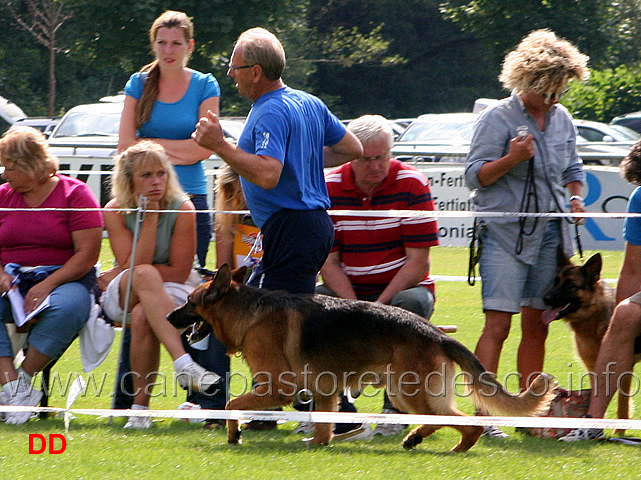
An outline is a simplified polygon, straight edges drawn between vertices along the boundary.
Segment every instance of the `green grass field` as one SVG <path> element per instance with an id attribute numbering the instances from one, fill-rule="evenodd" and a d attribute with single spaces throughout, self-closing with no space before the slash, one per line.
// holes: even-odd
<path id="1" fill-rule="evenodd" d="M 28 434 L 64 433 L 63 419 L 33 420 L 22 426 L 0 424 L 0 470 L 5 479 L 135 478 L 186 479 L 202 478 L 231 479 L 326 479 L 335 478 L 358 479 L 413 479 L 423 478 L 460 479 L 473 478 L 496 479 L 510 478 L 547 479 L 555 476 L 593 478 L 638 477 L 639 448 L 611 443 L 565 444 L 552 440 L 534 438 L 507 428 L 510 438 L 503 440 L 482 439 L 466 454 L 452 454 L 447 452 L 459 439 L 459 433 L 448 427 L 440 430 L 412 451 L 406 451 L 400 446 L 401 437 L 380 438 L 308 450 L 301 440 L 303 436 L 292 433 L 295 423 L 287 423 L 270 432 L 245 432 L 241 446 L 227 446 L 224 431 L 204 431 L 199 425 L 178 420 L 163 420 L 155 422 L 153 429 L 146 431 L 123 430 L 125 419 L 117 418 L 112 423 L 106 418 L 80 415 L 71 422 L 66 451 L 58 455 L 28 455 Z M 480 302 L 480 284 L 470 288 L 465 282 L 442 282 L 437 285 L 437 305 L 432 321 L 437 324 L 456 324 L 459 330 L 452 335 L 470 348 L 474 348 L 483 324 Z M 556 376 L 562 387 L 580 388 L 578 380 L 585 371 L 575 352 L 571 334 L 562 322 L 554 322 L 547 345 L 546 371 Z M 99 383 L 104 379 L 102 391 L 90 387 L 86 396 L 78 398 L 74 408 L 110 408 L 119 336 L 109 357 L 93 374 Z M 464 248 L 433 248 L 432 273 L 440 275 L 466 275 L 467 252 Z M 78 346 L 75 342 L 54 369 L 64 379 L 82 372 Z M 517 321 L 502 354 L 499 379 L 515 369 L 515 355 L 520 335 Z M 369 391 L 355 402 L 360 412 L 381 412 L 382 393 L 373 397 Z M 154 397 L 151 406 L 155 409 L 173 409 L 184 401 L 184 392 Z M 616 278 L 621 264 L 621 252 L 603 252 L 605 265 L 604 278 Z M 247 373 L 243 361 L 234 357 L 231 370 Z M 468 399 L 458 399 L 459 407 L 468 414 L 474 411 Z M 51 402 L 53 406 L 64 407 L 64 399 L 54 390 Z M 163 353 L 161 371 L 172 372 L 168 355 Z M 105 246 L 102 264 L 106 267 L 110 263 L 109 249 Z M 516 390 L 516 382 L 507 382 L 508 389 Z M 614 401 L 607 416 L 614 417 Z M 639 395 L 633 399 L 638 408 Z M 232 392 L 240 387 L 232 384 Z"/>

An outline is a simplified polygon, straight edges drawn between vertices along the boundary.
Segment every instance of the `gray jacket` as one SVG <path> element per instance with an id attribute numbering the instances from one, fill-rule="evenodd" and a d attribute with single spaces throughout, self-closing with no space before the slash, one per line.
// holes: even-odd
<path id="1" fill-rule="evenodd" d="M 576 151 L 576 131 L 569 113 L 562 105 L 557 104 L 546 114 L 545 131 L 540 131 L 535 120 L 526 110 L 520 98 L 513 92 L 511 96 L 488 108 L 481 113 L 477 121 L 465 167 L 465 178 L 475 210 L 479 212 L 509 212 L 530 211 L 549 212 L 559 212 L 568 205 L 563 187 L 573 181 L 585 182 L 582 161 Z M 499 159 L 508 153 L 511 139 L 517 136 L 517 127 L 522 125 L 528 126 L 528 132 L 534 136 L 535 147 L 534 166 L 534 181 L 537 202 L 532 198 L 527 209 L 523 201 L 524 191 L 529 162 L 522 162 L 490 186 L 482 186 L 477 178 L 483 163 Z M 478 219 L 485 221 L 488 234 L 493 236 L 508 251 L 516 255 L 515 248 L 520 230 L 518 217 L 483 217 L 479 214 Z M 533 233 L 523 238 L 523 248 L 518 257 L 523 262 L 531 265 L 535 264 L 547 220 L 540 218 L 536 224 Z M 563 219 L 562 226 L 564 251 L 569 257 L 574 253 L 567 221 Z M 526 230 L 530 231 L 534 220 L 530 218 L 526 224 Z"/>

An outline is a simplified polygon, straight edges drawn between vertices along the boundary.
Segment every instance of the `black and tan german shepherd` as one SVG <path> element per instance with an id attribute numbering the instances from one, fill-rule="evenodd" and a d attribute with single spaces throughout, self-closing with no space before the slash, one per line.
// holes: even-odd
<path id="1" fill-rule="evenodd" d="M 560 252 L 558 257 L 559 269 L 554 284 L 544 297 L 545 303 L 551 307 L 543 313 L 542 321 L 547 324 L 557 319 L 564 319 L 573 330 L 578 353 L 588 372 L 593 372 L 603 337 L 607 329 L 616 303 L 614 289 L 601 279 L 602 258 L 599 253 L 594 254 L 583 266 L 574 265 Z M 627 375 L 621 379 L 617 413 L 620 419 L 629 419 L 629 397 L 631 376 Z M 641 345 L 638 338 L 635 347 L 635 361 L 641 360 Z M 592 383 L 593 377 L 589 376 Z"/>
<path id="2" fill-rule="evenodd" d="M 368 302 L 342 299 L 321 295 L 297 295 L 252 288 L 239 283 L 245 275 L 242 271 L 231 272 L 225 264 L 211 281 L 198 287 L 185 304 L 168 315 L 169 322 L 181 329 L 205 322 L 210 325 L 217 338 L 226 346 L 228 354 L 242 352 L 256 381 L 251 392 L 230 400 L 226 409 L 257 410 L 291 404 L 300 389 L 310 389 L 318 411 L 337 411 L 338 392 L 347 388 L 360 389 L 364 383 L 386 388 L 392 402 L 399 410 L 419 414 L 464 416 L 455 406 L 455 363 L 461 367 L 476 405 L 490 411 L 513 415 L 536 415 L 546 411 L 553 396 L 556 384 L 544 375 L 538 377 L 528 391 L 515 395 L 509 393 L 466 347 L 421 317 L 399 308 Z M 463 436 L 453 451 L 466 451 L 476 443 L 484 430 L 481 426 L 453 426 Z M 422 425 L 411 431 L 402 441 L 405 449 L 411 449 L 442 426 Z M 312 443 L 328 444 L 332 436 L 332 425 L 316 423 Z M 241 432 L 237 420 L 227 420 L 228 443 L 239 444 Z"/>

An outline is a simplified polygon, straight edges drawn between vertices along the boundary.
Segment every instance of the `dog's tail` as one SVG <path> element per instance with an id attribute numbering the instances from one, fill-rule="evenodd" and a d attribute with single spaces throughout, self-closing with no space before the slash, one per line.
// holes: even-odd
<path id="1" fill-rule="evenodd" d="M 504 386 L 497 380 L 495 374 L 487 371 L 477 357 L 462 344 L 450 337 L 442 344 L 445 353 L 469 375 L 467 382 L 477 408 L 493 413 L 498 413 L 513 416 L 534 416 L 546 413 L 552 400 L 555 396 L 557 385 L 552 376 L 545 374 L 540 375 L 533 381 L 528 389 L 519 394 L 514 394 L 506 390 Z"/>

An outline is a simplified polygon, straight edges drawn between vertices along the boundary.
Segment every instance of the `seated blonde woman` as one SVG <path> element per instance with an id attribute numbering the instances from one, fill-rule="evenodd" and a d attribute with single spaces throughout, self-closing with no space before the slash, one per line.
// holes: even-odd
<path id="1" fill-rule="evenodd" d="M 96 198 L 83 182 L 57 173 L 58 161 L 49 151 L 46 139 L 40 131 L 29 127 L 9 129 L 0 142 L 0 162 L 4 168 L 3 179 L 7 182 L 0 186 L 0 270 L 0 385 L 0 404 L 16 406 L 36 406 L 40 401 L 43 392 L 31 388 L 31 378 L 64 353 L 87 321 L 92 305 L 91 292 L 96 284 L 95 266 L 99 255 L 102 233 L 102 219 Z M 50 305 L 28 322 L 25 327 L 28 332 L 28 350 L 20 368 L 14 368 L 14 353 L 5 324 L 15 321 L 9 298 L 18 292 L 24 299 L 24 313 L 31 313 L 48 298 Z M 5 414 L 7 424 L 21 424 L 28 421 L 32 412 L 14 412 Z M 29 210 L 40 208 L 64 208 L 69 210 Z"/>
<path id="2" fill-rule="evenodd" d="M 117 157 L 112 179 L 112 200 L 106 205 L 107 209 L 136 208 L 141 194 L 148 202 L 137 245 L 129 304 L 126 308 L 131 318 L 131 344 L 130 355 L 135 397 L 132 409 L 147 409 L 159 366 L 160 344 L 164 345 L 173 359 L 178 381 L 186 389 L 209 393 L 220 388 L 221 377 L 197 364 L 185 350 L 178 331 L 166 321 L 166 315 L 186 300 L 188 295 L 200 282 L 199 276 L 192 268 L 196 246 L 195 208 L 178 184 L 175 173 L 162 146 L 150 141 L 143 141 L 128 148 Z M 106 211 L 104 217 L 117 266 L 106 272 L 101 280 L 103 285 L 109 281 L 103 301 L 104 312 L 115 321 L 122 318 L 129 272 L 126 268 L 130 265 L 136 216 L 135 212 Z M 124 428 L 151 428 L 151 417 L 130 417 Z M 172 210 L 176 212 L 156 212 L 152 210 Z"/>

